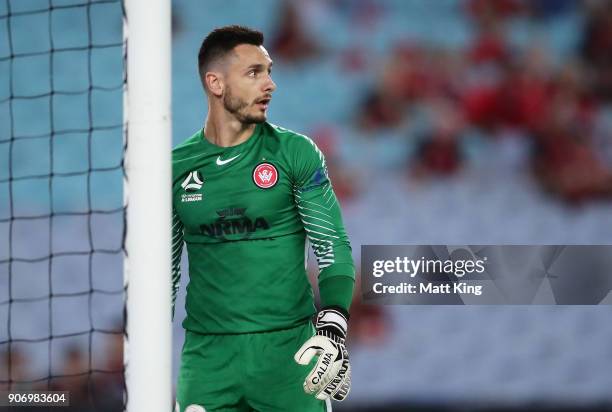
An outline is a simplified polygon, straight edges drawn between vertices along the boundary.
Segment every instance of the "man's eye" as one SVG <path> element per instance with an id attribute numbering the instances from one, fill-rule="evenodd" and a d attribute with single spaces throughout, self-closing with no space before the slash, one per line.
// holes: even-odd
<path id="1" fill-rule="evenodd" d="M 255 77 L 256 73 L 256 71 L 255 70 L 251 70 L 248 72 L 248 76 L 251 77 Z"/>

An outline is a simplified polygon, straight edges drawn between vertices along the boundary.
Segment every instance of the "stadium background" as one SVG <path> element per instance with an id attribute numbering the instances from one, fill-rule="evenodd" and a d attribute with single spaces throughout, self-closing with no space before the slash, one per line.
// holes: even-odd
<path id="1" fill-rule="evenodd" d="M 312 136 L 325 153 L 358 264 L 361 244 L 611 244 L 612 232 L 612 1 L 555 0 L 415 0 L 205 1 L 173 1 L 173 140 L 176 145 L 202 126 L 206 107 L 196 69 L 197 51 L 203 36 L 216 26 L 242 23 L 262 30 L 275 65 L 273 77 L 278 87 L 270 106 L 269 121 Z M 1 57 L 33 49 L 50 50 L 48 31 L 54 36 L 53 48 L 83 45 L 84 50 L 57 54 L 50 65 L 48 55 L 17 58 L 12 66 L 0 59 L 1 204 L 0 327 L 0 380 L 6 380 L 8 339 L 12 341 L 11 380 L 27 388 L 47 382 L 92 397 L 84 381 L 101 380 L 107 399 L 122 399 L 121 362 L 122 296 L 122 213 L 90 213 L 96 209 L 122 209 L 122 93 L 121 8 L 118 2 L 54 10 L 51 20 L 44 13 L 7 17 L 8 1 L 0 1 L 0 33 L 6 33 L 11 20 L 12 44 L 0 35 Z M 350 351 L 354 369 L 352 395 L 338 410 L 390 410 L 534 409 L 609 410 L 612 406 L 612 310 L 608 307 L 453 307 L 363 306 L 357 296 L 352 309 Z M 176 372 L 183 335 L 184 275 L 174 323 L 174 367 Z M 52 190 L 44 180 L 17 178 L 50 172 L 89 172 L 54 179 Z M 53 223 L 10 219 L 14 214 L 50 213 Z M 11 13 L 36 9 L 47 2 L 11 1 Z M 13 263 L 9 277 L 8 261 L 11 256 L 50 256 L 41 262 Z M 89 246 L 109 252 L 61 256 L 61 250 L 80 250 Z M 85 95 L 47 95 L 50 89 L 89 90 Z M 22 139 L 18 136 L 46 134 L 46 139 Z M 15 95 L 40 95 L 41 99 L 14 99 Z M 49 133 L 73 128 L 84 133 Z M 52 1 L 53 6 L 80 2 Z M 86 209 L 88 214 L 61 216 Z M 93 44 L 110 44 L 106 48 L 87 47 Z"/>

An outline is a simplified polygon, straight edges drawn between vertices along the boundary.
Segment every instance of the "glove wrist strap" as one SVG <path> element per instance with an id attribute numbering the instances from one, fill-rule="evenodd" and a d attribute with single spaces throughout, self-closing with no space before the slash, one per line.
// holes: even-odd
<path id="1" fill-rule="evenodd" d="M 340 311 L 339 308 L 333 307 L 329 307 L 321 310 L 317 315 L 316 327 L 318 335 L 323 335 L 338 342 L 338 338 L 342 340 L 346 339 L 348 323 L 348 315 L 344 311 Z"/>

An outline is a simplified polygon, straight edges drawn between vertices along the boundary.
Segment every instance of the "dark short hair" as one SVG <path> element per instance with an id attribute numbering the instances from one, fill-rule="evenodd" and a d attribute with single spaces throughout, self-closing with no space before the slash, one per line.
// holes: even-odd
<path id="1" fill-rule="evenodd" d="M 241 44 L 249 44 L 259 46 L 263 45 L 264 37 L 262 32 L 238 25 L 231 25 L 218 28 L 209 33 L 203 41 L 200 48 L 198 56 L 198 67 L 201 78 L 210 66 L 210 64 L 223 57 L 230 52 L 237 46 Z"/>

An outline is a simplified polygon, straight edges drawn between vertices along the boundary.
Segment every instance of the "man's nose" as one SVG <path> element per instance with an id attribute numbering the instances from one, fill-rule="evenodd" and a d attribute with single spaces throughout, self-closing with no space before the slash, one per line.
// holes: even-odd
<path id="1" fill-rule="evenodd" d="M 270 75 L 268 75 L 268 80 L 265 85 L 264 91 L 268 93 L 269 93 L 273 92 L 276 88 L 276 85 L 272 79 Z"/>

